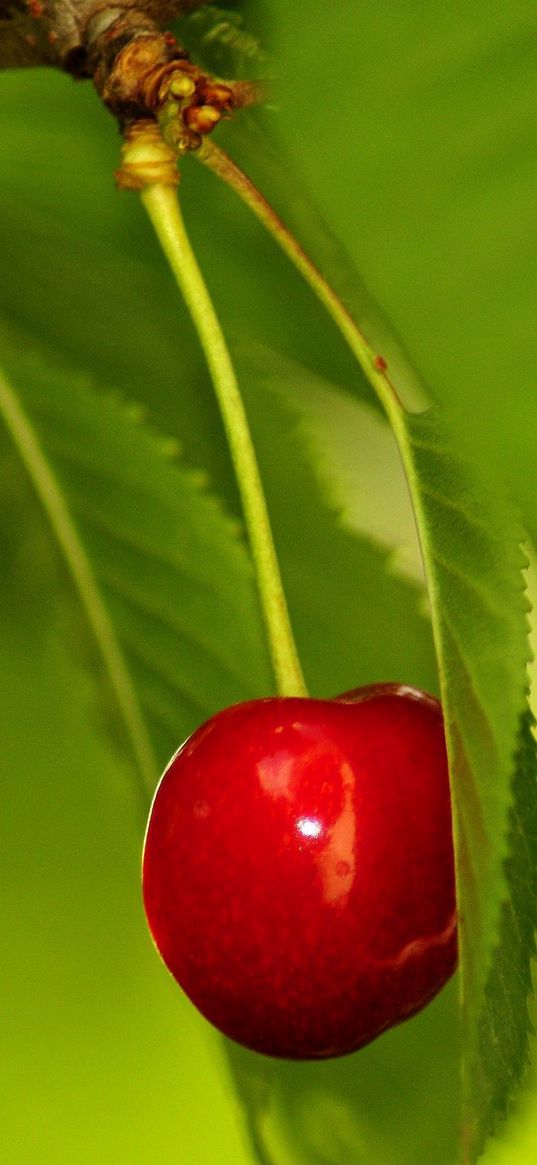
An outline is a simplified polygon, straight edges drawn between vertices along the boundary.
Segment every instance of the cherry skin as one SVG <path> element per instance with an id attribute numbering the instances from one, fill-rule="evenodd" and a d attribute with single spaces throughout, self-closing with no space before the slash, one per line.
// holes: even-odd
<path id="1" fill-rule="evenodd" d="M 198 1010 L 226 1035 L 257 1052 L 298 1060 L 348 1054 L 421 1009 L 450 978 L 457 961 L 454 878 L 449 786 L 441 706 L 434 698 L 411 688 L 387 684 L 363 688 L 332 700 L 268 698 L 228 707 L 201 726 L 173 757 L 158 786 L 149 819 L 143 858 L 144 903 L 150 930 L 163 960 Z"/>

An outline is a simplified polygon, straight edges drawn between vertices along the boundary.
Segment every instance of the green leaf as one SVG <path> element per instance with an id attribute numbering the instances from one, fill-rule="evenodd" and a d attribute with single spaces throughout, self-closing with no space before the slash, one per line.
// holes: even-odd
<path id="1" fill-rule="evenodd" d="M 535 921 L 537 913 L 537 817 L 536 743 L 533 731 L 533 720 L 529 712 L 522 724 L 514 778 L 514 802 L 510 812 L 509 855 L 505 868 L 511 897 L 502 905 L 499 943 L 486 986 L 486 1006 L 480 1018 L 477 1068 L 482 1073 L 479 1086 L 482 1097 L 478 1133 L 495 1128 L 498 1118 L 506 1115 L 509 1103 L 529 1063 L 530 1043 L 533 1027 L 526 1020 L 523 1003 L 533 994 L 531 959 L 535 956 Z"/>
<path id="2" fill-rule="evenodd" d="M 396 424 L 415 508 L 431 602 L 453 781 L 454 825 L 457 866 L 460 952 L 462 973 L 465 1082 L 463 1141 L 465 1160 L 473 1160 L 498 1119 L 504 1116 L 514 1088 L 519 1082 L 527 1059 L 529 962 L 533 952 L 534 904 L 522 901 L 513 838 L 508 836 L 517 743 L 526 700 L 528 647 L 519 531 L 507 507 L 483 490 L 464 468 L 437 409 L 418 415 L 400 414 Z M 525 793 L 517 795 L 524 813 L 517 825 L 527 846 L 531 870 L 535 869 L 537 836 L 534 831 L 535 749 L 532 737 L 527 736 L 527 761 L 517 769 L 517 781 Z M 515 923 L 511 927 L 502 922 L 502 903 L 508 898 Z"/>
<path id="3" fill-rule="evenodd" d="M 165 441 L 143 425 L 134 411 L 110 395 L 96 394 L 87 382 L 3 344 L 4 357 L 17 385 L 21 412 L 16 429 L 4 390 L 0 405 L 82 598 L 83 610 L 103 658 L 118 701 L 132 743 L 134 734 L 129 718 L 133 703 L 140 705 L 140 732 L 146 722 L 161 765 L 196 724 L 220 706 L 270 690 L 269 670 L 249 557 L 235 527 L 192 472 L 180 468 Z M 72 562 L 77 556 L 91 582 L 84 587 Z M 63 535 L 57 513 L 63 509 Z M 39 454 L 44 465 L 36 468 Z"/>

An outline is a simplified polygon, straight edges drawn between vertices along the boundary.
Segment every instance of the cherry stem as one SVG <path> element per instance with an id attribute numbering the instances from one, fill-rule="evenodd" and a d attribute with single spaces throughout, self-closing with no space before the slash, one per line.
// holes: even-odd
<path id="1" fill-rule="evenodd" d="M 206 138 L 195 156 L 230 187 L 231 187 L 269 232 L 308 284 L 336 325 L 378 397 L 396 433 L 399 433 L 402 407 L 394 387 L 389 378 L 385 362 L 372 347 L 341 300 L 265 197 L 240 167 L 221 149 Z"/>
<path id="2" fill-rule="evenodd" d="M 294 640 L 265 498 L 254 447 L 234 368 L 221 327 L 186 231 L 175 189 L 169 185 L 154 183 L 146 186 L 141 192 L 141 198 L 192 318 L 205 356 L 220 409 L 239 488 L 251 550 L 277 690 L 281 696 L 303 696 L 307 693 Z"/>

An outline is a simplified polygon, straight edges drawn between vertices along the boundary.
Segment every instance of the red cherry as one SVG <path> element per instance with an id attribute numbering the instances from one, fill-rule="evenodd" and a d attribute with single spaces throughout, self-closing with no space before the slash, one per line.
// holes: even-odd
<path id="1" fill-rule="evenodd" d="M 250 1048 L 270 1055 L 297 1059 L 327 1057 L 351 1052 L 424 1007 L 456 969 L 456 923 L 449 787 L 441 706 L 433 697 L 405 686 L 375 685 L 331 699 L 269 698 L 235 705 L 212 717 L 190 737 L 171 761 L 155 794 L 146 837 L 143 864 L 144 902 L 150 929 L 164 962 L 195 1005 L 222 1032 Z"/>

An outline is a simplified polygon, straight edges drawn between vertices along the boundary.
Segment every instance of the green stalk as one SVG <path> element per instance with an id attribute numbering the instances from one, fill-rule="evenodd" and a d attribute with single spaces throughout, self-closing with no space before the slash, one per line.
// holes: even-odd
<path id="1" fill-rule="evenodd" d="M 233 366 L 220 324 L 186 232 L 175 190 L 169 185 L 157 183 L 146 186 L 141 192 L 142 200 L 166 257 L 192 317 L 208 365 L 221 413 L 240 492 L 278 694 L 285 696 L 302 696 L 307 694 L 294 641 L 258 465 L 246 415 Z"/>
<path id="2" fill-rule="evenodd" d="M 362 369 L 384 408 L 393 427 L 397 431 L 401 409 L 397 394 L 389 379 L 385 362 L 364 337 L 357 324 L 333 289 L 300 245 L 289 229 L 264 196 L 239 166 L 222 150 L 206 137 L 202 146 L 195 155 L 205 166 L 211 170 L 233 190 L 266 228 L 308 284 L 336 325 Z"/>
<path id="3" fill-rule="evenodd" d="M 420 508 L 419 493 L 414 487 L 416 474 L 405 421 L 405 409 L 391 380 L 386 363 L 366 339 L 355 320 L 332 287 L 300 245 L 290 230 L 252 181 L 232 159 L 209 139 L 205 138 L 202 146 L 194 155 L 234 191 L 273 237 L 309 286 L 334 322 L 376 394 L 385 412 L 396 439 L 416 510 Z M 433 613 L 433 629 L 437 650 L 440 656 L 440 631 Z"/>

